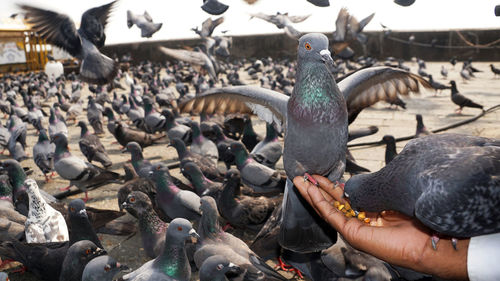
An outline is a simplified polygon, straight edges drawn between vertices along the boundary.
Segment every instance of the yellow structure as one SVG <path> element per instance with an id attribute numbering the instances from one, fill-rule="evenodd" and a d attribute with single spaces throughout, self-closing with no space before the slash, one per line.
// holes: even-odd
<path id="1" fill-rule="evenodd" d="M 29 29 L 0 29 L 0 73 L 23 71 L 31 71 L 42 70 L 48 60 L 47 56 L 51 51 L 45 40 Z M 21 55 L 24 51 L 24 57 Z"/>

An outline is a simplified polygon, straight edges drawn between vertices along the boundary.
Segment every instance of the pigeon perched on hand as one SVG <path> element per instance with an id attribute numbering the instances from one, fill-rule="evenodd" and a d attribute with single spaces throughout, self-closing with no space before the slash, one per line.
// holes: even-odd
<path id="1" fill-rule="evenodd" d="M 104 46 L 106 37 L 104 30 L 108 21 L 109 14 L 116 0 L 108 4 L 93 8 L 88 10 L 82 15 L 80 28 L 77 30 L 73 21 L 66 15 L 26 5 L 19 5 L 26 13 L 26 20 L 39 35 L 49 43 L 61 48 L 80 60 L 80 78 L 85 82 L 97 84 L 105 84 L 110 82 L 116 76 L 118 69 L 118 65 L 115 61 L 99 52 L 99 48 Z"/>

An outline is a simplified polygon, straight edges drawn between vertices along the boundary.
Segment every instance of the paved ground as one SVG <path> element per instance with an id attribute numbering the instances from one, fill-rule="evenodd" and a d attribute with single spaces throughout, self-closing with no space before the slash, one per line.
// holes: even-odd
<path id="1" fill-rule="evenodd" d="M 375 135 L 353 142 L 377 141 L 387 134 L 391 134 L 397 137 L 414 134 L 416 125 L 415 114 L 423 114 L 426 127 L 431 129 L 440 127 L 457 121 L 467 119 L 481 112 L 476 109 L 464 109 L 463 114 L 459 115 L 453 114 L 456 107 L 450 100 L 450 90 L 436 95 L 432 92 L 424 92 L 419 95 L 413 95 L 409 98 L 403 98 L 407 104 L 407 110 L 397 110 L 389 109 L 387 104 L 380 103 L 362 112 L 350 128 L 361 128 L 376 124 L 379 128 L 379 132 Z M 453 79 L 457 81 L 459 91 L 487 108 L 500 103 L 500 79 L 494 79 L 489 67 L 489 63 L 474 63 L 475 67 L 484 71 L 471 81 L 464 83 L 460 77 L 458 65 L 454 71 L 449 63 L 427 63 L 427 70 L 440 82 L 447 84 L 448 80 L 442 80 L 439 72 L 442 64 L 449 69 L 448 79 Z M 102 235 L 103 243 L 110 253 L 123 263 L 135 268 L 147 261 L 138 236 L 128 237 L 121 237 L 106 235 Z M 454 132 L 496 138 L 500 138 L 500 110 L 487 115 L 475 122 L 449 131 Z M 351 150 L 358 163 L 363 166 L 375 171 L 383 167 L 385 147 L 379 146 L 355 148 Z M 120 186 L 112 184 L 90 192 L 89 196 L 93 198 L 88 204 L 94 207 L 119 210 L 115 194 Z M 102 140 L 113 160 L 112 170 L 123 173 L 121 166 L 131 156 L 120 152 L 119 145 L 110 143 L 115 140 L 107 131 Z M 173 148 L 168 148 L 164 143 L 144 149 L 145 158 L 156 161 L 174 162 L 177 155 Z M 32 176 L 44 190 L 50 193 L 57 193 L 59 188 L 66 186 L 68 182 L 58 177 L 51 183 L 45 185 L 43 175 L 35 165 L 32 159 L 24 160 L 22 165 L 31 167 L 35 172 Z M 71 153 L 81 156 L 78 145 L 79 133 L 79 127 L 69 126 Z M 29 154 L 32 155 L 32 147 L 37 138 L 34 129 L 29 125 L 28 138 Z M 36 280 L 27 273 L 23 275 L 11 274 L 11 280 Z M 254 121 L 256 129 L 262 135 L 265 131 L 265 123 L 259 120 Z M 396 145 L 399 152 L 406 142 L 401 142 Z M 69 201 L 83 195 L 77 195 L 64 200 Z M 416 73 L 416 64 L 408 64 Z M 180 175 L 178 170 L 174 170 L 173 175 Z M 81 116 L 80 120 L 86 120 L 86 116 Z M 7 159 L 7 156 L 0 156 L 0 159 Z M 280 162 L 277 167 L 282 167 Z"/>

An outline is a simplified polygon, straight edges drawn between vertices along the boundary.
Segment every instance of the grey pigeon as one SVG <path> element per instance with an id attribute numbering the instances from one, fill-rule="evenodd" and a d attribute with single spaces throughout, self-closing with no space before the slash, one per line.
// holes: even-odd
<path id="1" fill-rule="evenodd" d="M 279 141 L 277 132 L 273 125 L 266 123 L 266 134 L 265 138 L 261 141 L 254 147 L 250 153 L 251 157 L 258 162 L 266 166 L 274 169 L 276 163 L 278 162 L 282 155 L 283 149 L 282 145 Z"/>
<path id="2" fill-rule="evenodd" d="M 123 265 L 118 262 L 112 257 L 107 255 L 103 255 L 94 258 L 86 264 L 82 274 L 82 277 L 81 281 L 113 281 L 115 276 L 121 271 L 129 269 L 126 265 Z"/>
<path id="3" fill-rule="evenodd" d="M 167 134 L 170 140 L 177 138 L 181 140 L 186 144 L 190 144 L 192 140 L 192 131 L 190 127 L 182 124 L 180 124 L 176 121 L 175 117 L 172 112 L 173 111 L 167 110 L 163 110 L 162 115 L 166 117 L 166 122 L 167 120 L 166 126 Z"/>
<path id="4" fill-rule="evenodd" d="M 57 173 L 63 178 L 70 181 L 68 188 L 74 185 L 85 192 L 85 201 L 89 200 L 88 199 L 87 189 L 93 188 L 112 182 L 117 182 L 120 178 L 119 174 L 102 169 L 87 162 L 78 157 L 71 155 L 68 149 L 68 139 L 62 134 L 58 134 L 54 136 L 53 141 L 56 145 L 54 166 Z"/>
<path id="5" fill-rule="evenodd" d="M 148 98 L 144 99 L 144 104 L 145 112 L 144 123 L 145 131 L 148 133 L 154 133 L 165 130 L 167 121 L 166 120 L 165 116 L 162 115 L 154 109 L 152 101 Z"/>
<path id="6" fill-rule="evenodd" d="M 79 144 L 80 149 L 85 156 L 89 162 L 95 161 L 100 162 L 106 169 L 112 165 L 112 162 L 108 155 L 104 146 L 100 141 L 99 137 L 94 134 L 91 134 L 87 127 L 86 123 L 83 121 L 79 121 L 78 125 L 81 129 Z"/>
<path id="7" fill-rule="evenodd" d="M 150 146 L 156 143 L 161 139 L 165 137 L 165 134 L 149 134 L 142 131 L 135 130 L 127 126 L 122 122 L 116 121 L 114 125 L 114 135 L 117 141 L 120 145 L 125 146 L 130 142 L 137 142 L 141 147 L 145 147 Z"/>
<path id="8" fill-rule="evenodd" d="M 193 162 L 187 162 L 181 169 L 182 174 L 190 181 L 193 186 L 196 193 L 200 196 L 208 195 L 213 197 L 217 199 L 222 191 L 222 184 L 218 182 L 211 181 L 203 175 L 203 173 L 199 167 Z"/>
<path id="9" fill-rule="evenodd" d="M 28 158 L 28 157 L 25 151 L 26 143 L 25 144 L 26 134 L 26 126 L 24 122 L 18 119 L 21 124 L 10 128 L 10 137 L 8 142 L 7 147 L 12 158 L 18 161 L 21 161 Z M 11 116 L 14 118 L 19 118 L 14 115 Z M 11 125 L 12 123 L 15 121 L 11 121 Z"/>
<path id="10" fill-rule="evenodd" d="M 65 258 L 62 265 L 62 270 L 58 281 L 81 281 L 83 272 L 87 263 L 96 257 L 104 254 L 106 252 L 104 250 L 98 247 L 92 242 L 87 240 L 83 240 L 75 243 L 69 248 Z"/>
<path id="11" fill-rule="evenodd" d="M 441 67 L 441 71 L 440 72 L 442 76 L 442 77 L 446 79 L 448 75 L 448 70 L 442 65 Z"/>
<path id="12" fill-rule="evenodd" d="M 372 212 L 379 212 L 385 210 L 394 210 L 418 219 L 425 225 L 438 233 L 457 238 L 469 237 L 494 233 L 500 231 L 499 214 L 496 203 L 500 200 L 498 189 L 498 178 L 500 174 L 500 141 L 486 138 L 455 134 L 437 134 L 411 140 L 393 161 L 376 173 L 353 176 L 345 185 L 345 193 L 354 209 Z M 433 246 L 438 242 L 433 239 Z"/>
<path id="13" fill-rule="evenodd" d="M 35 164 L 38 166 L 43 173 L 45 177 L 46 182 L 50 181 L 46 174 L 53 172 L 54 166 L 54 160 L 55 144 L 51 143 L 45 129 L 39 131 L 38 141 L 33 147 L 33 156 Z"/>
<path id="14" fill-rule="evenodd" d="M 188 260 L 185 247 L 186 239 L 196 238 L 200 237 L 193 228 L 191 224 L 188 220 L 181 218 L 172 220 L 166 233 L 165 244 L 161 254 L 153 260 L 146 263 L 136 270 L 123 276 L 121 280 L 126 281 L 142 281 L 146 280 L 165 281 L 172 281 L 176 280 L 181 281 L 190 281 L 191 275 L 191 267 Z"/>
<path id="15" fill-rule="evenodd" d="M 134 14 L 129 10 L 127 10 L 127 24 L 128 28 L 130 28 L 135 24 L 140 30 L 141 28 L 141 37 L 146 38 L 150 38 L 155 33 L 161 29 L 162 25 L 162 23 L 154 23 L 151 17 L 147 11 L 145 11 L 143 15 L 138 14 Z"/>
<path id="16" fill-rule="evenodd" d="M 202 171 L 205 176 L 211 180 L 222 180 L 223 178 L 216 165 L 215 167 L 213 161 L 200 155 L 187 150 L 185 143 L 181 139 L 175 138 L 170 140 L 170 146 L 173 146 L 176 150 L 178 154 L 181 168 L 183 168 L 186 163 L 190 162 L 194 162 Z"/>
<path id="17" fill-rule="evenodd" d="M 192 134 L 192 142 L 190 147 L 190 151 L 200 155 L 207 159 L 211 160 L 216 167 L 217 165 L 219 155 L 217 147 L 214 142 L 205 137 L 202 133 L 198 122 L 191 122 Z"/>
<path id="18" fill-rule="evenodd" d="M 225 12 L 229 7 L 229 6 L 222 3 L 217 0 L 203 0 L 203 4 L 204 3 L 201 7 L 204 11 L 212 15 L 219 15 Z"/>
<path id="19" fill-rule="evenodd" d="M 216 27 L 224 22 L 224 17 L 220 17 L 214 20 L 212 20 L 209 16 L 202 24 L 202 29 L 198 31 L 198 28 L 193 28 L 192 30 L 198 34 L 201 38 L 209 37 L 211 36 L 213 32 Z"/>
<path id="20" fill-rule="evenodd" d="M 297 39 L 300 37 L 301 33 L 292 26 L 293 23 L 299 23 L 304 21 L 311 15 L 303 16 L 289 16 L 287 12 L 283 14 L 278 12 L 276 15 L 269 15 L 261 13 L 254 14 L 250 14 L 252 19 L 254 17 L 270 22 L 280 29 L 284 29 L 286 35 L 293 39 Z"/>
<path id="21" fill-rule="evenodd" d="M 61 133 L 65 135 L 66 136 L 68 136 L 68 130 L 66 125 L 65 122 L 56 117 L 55 110 L 52 108 L 50 108 L 49 122 L 49 126 L 48 130 L 50 139 L 52 139 L 56 134 Z"/>
<path id="22" fill-rule="evenodd" d="M 267 122 L 286 126 L 283 158 L 286 173 L 289 178 L 285 192 L 283 211 L 284 217 L 282 223 L 280 241 L 281 245 L 293 251 L 308 252 L 319 251 L 332 245 L 336 237 L 330 226 L 326 225 L 306 203 L 301 201 L 298 191 L 294 190 L 291 179 L 306 172 L 325 175 L 334 181 L 339 180 L 344 171 L 347 136 L 347 107 L 353 115 L 349 118 L 352 122 L 362 109 L 367 97 L 377 96 L 378 91 L 395 94 L 399 92 L 407 92 L 411 89 L 417 90 L 422 78 L 399 69 L 384 67 L 367 68 L 354 73 L 341 81 L 337 86 L 328 70 L 327 63 L 332 61 L 328 48 L 328 39 L 323 34 L 307 34 L 300 39 L 298 50 L 298 63 L 295 86 L 291 97 L 263 88 L 247 86 L 240 86 L 211 89 L 204 93 L 181 104 L 180 107 L 183 112 L 204 112 L 211 115 L 216 111 L 226 113 L 255 113 Z"/>
<path id="23" fill-rule="evenodd" d="M 0 239 L 3 241 L 19 239 L 24 235 L 26 217 L 15 210 L 13 203 L 12 187 L 9 181 L 8 175 L 0 175 Z"/>
<path id="24" fill-rule="evenodd" d="M 9 139 L 11 134 L 10 134 L 9 130 L 0 123 L 0 147 L 1 145 L 4 149 L 5 150 L 7 148 Z M 3 155 L 3 150 L 2 153 Z"/>
<path id="25" fill-rule="evenodd" d="M 225 256 L 219 255 L 215 255 L 206 259 L 201 266 L 199 274 L 200 278 L 200 281 L 227 281 L 229 280 L 227 276 L 228 275 L 232 277 L 237 276 L 243 273 L 243 270 L 238 266 L 230 262 Z"/>
<path id="26" fill-rule="evenodd" d="M 214 255 L 224 255 L 234 263 L 246 270 L 245 275 L 250 280 L 287 280 L 270 267 L 248 247 L 246 243 L 229 233 L 224 232 L 219 225 L 219 216 L 216 203 L 212 197 L 206 196 L 201 198 L 201 204 L 202 216 L 198 230 L 201 239 L 197 245 L 197 249 L 194 255 L 194 261 L 199 269 L 205 260 Z"/>
<path id="27" fill-rule="evenodd" d="M 161 220 L 153 209 L 152 204 L 148 196 L 142 192 L 138 191 L 132 191 L 128 196 L 126 200 L 121 206 L 127 210 L 133 210 L 137 213 L 139 222 L 139 230 L 141 234 L 142 245 L 147 255 L 151 258 L 155 258 L 160 254 L 164 247 L 165 239 L 165 234 L 169 225 Z"/>
<path id="28" fill-rule="evenodd" d="M 146 178 L 149 176 L 149 171 L 153 170 L 152 169 L 152 165 L 149 161 L 144 159 L 141 146 L 138 143 L 134 142 L 129 142 L 126 146 L 126 148 L 121 152 L 130 152 L 131 154 L 131 163 L 134 168 L 135 171 L 139 177 Z"/>
<path id="29" fill-rule="evenodd" d="M 90 222 L 88 214 L 86 210 L 85 203 L 80 199 L 73 199 L 68 205 L 68 209 L 69 219 L 71 226 L 71 233 L 69 241 L 71 245 L 78 241 L 87 240 L 92 241 L 96 245 L 101 248 L 103 247 L 97 235 Z"/>
<path id="30" fill-rule="evenodd" d="M 80 27 L 77 31 L 74 23 L 68 16 L 51 11 L 24 5 L 19 6 L 26 12 L 27 22 L 32 25 L 32 29 L 36 32 L 49 43 L 61 48 L 80 60 L 80 78 L 86 82 L 98 84 L 104 84 L 110 82 L 116 76 L 118 69 L 118 65 L 115 61 L 99 52 L 99 48 L 104 46 L 106 37 L 104 30 L 107 23 L 109 14 L 116 0 L 108 4 L 87 10 L 82 16 Z"/>
<path id="31" fill-rule="evenodd" d="M 195 66 L 199 66 L 205 70 L 213 80 L 218 81 L 217 75 L 215 69 L 215 67 L 211 59 L 206 54 L 201 51 L 193 51 L 177 49 L 173 49 L 160 46 L 159 50 L 168 56 L 181 61 L 187 62 Z"/>
<path id="32" fill-rule="evenodd" d="M 61 213 L 53 208 L 44 200 L 39 191 L 39 188 L 35 180 L 30 179 L 26 179 L 24 183 L 27 187 L 27 191 L 29 198 L 29 211 L 25 225 L 26 242 L 31 243 L 61 242 L 69 240 L 69 235 L 66 223 Z"/>
<path id="33" fill-rule="evenodd" d="M 460 107 L 456 110 L 456 112 L 461 113 L 463 107 L 479 108 L 483 110 L 483 106 L 474 102 L 460 93 L 459 92 L 456 85 L 456 82 L 452 80 L 451 82 L 450 80 L 451 90 L 451 101 Z"/>
<path id="34" fill-rule="evenodd" d="M 446 89 L 449 89 L 450 87 L 438 82 L 434 80 L 432 75 L 428 75 L 430 85 L 433 87 L 436 92 Z"/>
<path id="35" fill-rule="evenodd" d="M 103 127 L 103 115 L 101 109 L 99 109 L 95 100 L 92 96 L 89 96 L 89 100 L 87 110 L 87 118 L 89 123 L 93 128 L 96 135 L 104 134 Z"/>
<path id="36" fill-rule="evenodd" d="M 319 7 L 328 7 L 330 5 L 329 0 L 306 0 L 309 2 Z"/>
<path id="37" fill-rule="evenodd" d="M 173 183 L 168 170 L 168 167 L 160 163 L 154 165 L 152 171 L 150 171 L 150 177 L 155 184 L 157 192 L 156 200 L 158 205 L 162 208 L 166 215 L 172 219 L 177 218 L 184 218 L 190 220 L 196 220 L 200 218 L 199 204 L 199 196 L 194 193 L 194 192 L 186 190 L 181 190 Z"/>
<path id="38" fill-rule="evenodd" d="M 423 122 L 423 118 L 421 114 L 417 114 L 416 117 L 417 124 L 416 129 L 415 137 L 420 137 L 432 134 L 426 127 Z"/>
<path id="39" fill-rule="evenodd" d="M 385 163 L 386 165 L 390 163 L 398 154 L 396 149 L 396 145 L 394 136 L 390 135 L 386 135 L 382 138 L 382 142 L 386 144 L 385 157 Z"/>

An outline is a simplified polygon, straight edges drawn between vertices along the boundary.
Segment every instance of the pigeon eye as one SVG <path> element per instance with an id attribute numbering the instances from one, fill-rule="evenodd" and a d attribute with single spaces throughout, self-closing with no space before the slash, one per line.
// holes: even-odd
<path id="1" fill-rule="evenodd" d="M 88 255 L 92 252 L 91 251 L 90 249 L 86 249 L 85 253 Z"/>
<path id="2" fill-rule="evenodd" d="M 75 210 L 74 206 L 73 208 L 72 206 L 70 209 L 71 212 L 74 212 Z"/>
<path id="3" fill-rule="evenodd" d="M 180 226 L 176 229 L 178 229 L 178 231 L 182 231 L 184 229 Z"/>
<path id="4" fill-rule="evenodd" d="M 222 264 L 218 264 L 217 266 L 217 270 L 222 270 L 224 266 Z"/>
<path id="5" fill-rule="evenodd" d="M 305 43 L 304 47 L 305 47 L 306 50 L 311 50 L 312 48 L 310 44 L 309 43 Z"/>
<path id="6" fill-rule="evenodd" d="M 111 266 L 107 264 L 108 265 L 105 265 L 104 269 L 106 272 L 111 270 Z"/>
<path id="7" fill-rule="evenodd" d="M 134 197 L 132 197 L 128 200 L 132 203 L 136 201 Z"/>
<path id="8" fill-rule="evenodd" d="M 157 166 L 156 170 L 160 170 L 161 168 L 161 166 Z"/>

